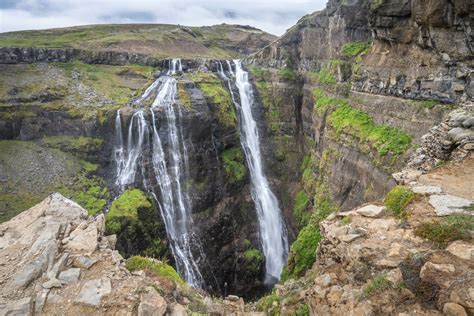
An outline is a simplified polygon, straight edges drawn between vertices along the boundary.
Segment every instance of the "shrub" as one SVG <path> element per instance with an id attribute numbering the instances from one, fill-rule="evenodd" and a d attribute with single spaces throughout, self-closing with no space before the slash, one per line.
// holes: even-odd
<path id="1" fill-rule="evenodd" d="M 282 78 L 286 80 L 292 81 L 296 80 L 297 74 L 297 73 L 293 68 L 289 67 L 284 67 L 286 68 L 282 68 L 278 71 L 278 75 Z"/>
<path id="2" fill-rule="evenodd" d="M 474 230 L 474 218 L 472 215 L 454 214 L 446 217 L 446 218 L 439 221 L 433 221 L 428 223 L 424 223 L 415 228 L 415 235 L 425 238 L 437 244 L 441 247 L 445 246 L 450 242 L 457 240 L 470 240 L 472 230 Z"/>
<path id="3" fill-rule="evenodd" d="M 268 312 L 273 306 L 273 302 L 277 301 L 276 302 L 280 303 L 281 299 L 275 292 L 272 292 L 272 293 L 263 297 L 258 300 L 256 304 L 257 310 L 265 312 Z"/>
<path id="4" fill-rule="evenodd" d="M 126 266 L 128 270 L 132 271 L 143 270 L 156 276 L 166 278 L 175 282 L 178 284 L 184 284 L 184 282 L 174 268 L 166 263 L 151 258 L 147 258 L 139 256 L 133 256 L 127 260 Z"/>
<path id="5" fill-rule="evenodd" d="M 387 195 L 384 201 L 384 204 L 387 208 L 393 215 L 398 216 L 403 216 L 406 207 L 411 203 L 415 196 L 413 192 L 406 187 L 402 186 L 394 186 L 391 190 Z"/>
<path id="6" fill-rule="evenodd" d="M 343 45 L 342 50 L 342 54 L 346 57 L 350 58 L 355 57 L 363 53 L 367 52 L 367 51 L 369 47 L 369 43 L 365 42 L 351 42 Z"/>
<path id="7" fill-rule="evenodd" d="M 367 298 L 375 294 L 381 293 L 387 289 L 392 288 L 393 286 L 392 282 L 386 279 L 385 275 L 379 275 L 372 279 L 371 282 L 365 287 L 364 292 L 364 297 Z"/>
<path id="8" fill-rule="evenodd" d="M 229 177 L 230 183 L 234 183 L 242 181 L 246 175 L 246 168 L 245 163 L 244 156 L 240 147 L 234 147 L 224 151 L 222 154 L 222 159 L 224 163 L 224 169 L 226 173 Z"/>
<path id="9" fill-rule="evenodd" d="M 258 273 L 262 264 L 265 260 L 263 254 L 259 250 L 252 247 L 251 248 L 246 250 L 243 254 L 243 258 L 245 259 L 247 269 L 254 273 Z"/>

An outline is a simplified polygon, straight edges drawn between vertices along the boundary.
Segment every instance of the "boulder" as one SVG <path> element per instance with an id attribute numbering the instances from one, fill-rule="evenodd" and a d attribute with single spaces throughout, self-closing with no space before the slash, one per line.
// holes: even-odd
<path id="1" fill-rule="evenodd" d="M 63 285 L 61 281 L 57 279 L 54 278 L 54 279 L 49 280 L 43 283 L 42 286 L 45 289 L 59 288 Z"/>
<path id="2" fill-rule="evenodd" d="M 435 211 L 438 216 L 446 216 L 455 213 L 461 213 L 466 212 L 464 208 L 469 207 L 472 203 L 471 201 L 466 199 L 450 195 L 431 195 L 429 199 L 429 203 L 435 208 Z"/>
<path id="3" fill-rule="evenodd" d="M 171 308 L 171 316 L 188 316 L 186 308 L 182 305 L 178 303 L 175 303 Z"/>
<path id="4" fill-rule="evenodd" d="M 420 271 L 420 278 L 423 280 L 427 280 L 431 277 L 436 276 L 440 274 L 451 274 L 455 272 L 455 269 L 454 265 L 450 264 L 435 264 L 431 262 L 426 262 L 422 267 Z"/>
<path id="5" fill-rule="evenodd" d="M 8 301 L 4 303 L 0 303 L 0 315 L 33 315 L 34 313 L 34 302 L 32 297 L 27 297 L 14 301 Z"/>
<path id="6" fill-rule="evenodd" d="M 442 191 L 441 187 L 435 186 L 414 186 L 410 189 L 415 193 L 425 195 L 441 194 L 442 192 Z"/>
<path id="7" fill-rule="evenodd" d="M 363 207 L 356 210 L 356 213 L 365 217 L 377 218 L 382 216 L 384 212 L 385 208 L 386 207 L 381 206 L 371 205 L 367 205 Z"/>
<path id="8" fill-rule="evenodd" d="M 165 314 L 167 307 L 166 301 L 159 294 L 153 287 L 147 287 L 144 292 L 141 294 L 139 307 L 138 308 L 138 316 L 160 316 Z"/>
<path id="9" fill-rule="evenodd" d="M 91 266 L 97 262 L 97 260 L 93 259 L 89 256 L 77 256 L 79 257 L 75 257 L 73 261 L 73 266 L 79 268 L 85 269 L 89 269 Z"/>
<path id="10" fill-rule="evenodd" d="M 467 314 L 464 308 L 460 305 L 452 302 L 449 302 L 444 304 L 443 311 L 444 315 L 449 316 L 467 316 Z"/>
<path id="11" fill-rule="evenodd" d="M 463 241 L 456 241 L 452 243 L 446 248 L 447 251 L 456 256 L 463 259 L 470 260 L 474 260 L 474 245 Z"/>
<path id="12" fill-rule="evenodd" d="M 65 248 L 72 253 L 85 254 L 92 254 L 97 248 L 98 232 L 98 228 L 95 221 L 90 221 L 86 222 L 83 222 L 71 233 L 69 237 L 62 242 L 66 243 Z"/>
<path id="13" fill-rule="evenodd" d="M 78 281 L 81 273 L 81 270 L 78 268 L 73 268 L 69 269 L 60 273 L 58 279 L 66 284 L 69 284 Z"/>
<path id="14" fill-rule="evenodd" d="M 75 303 L 89 306 L 96 307 L 100 306 L 102 298 L 107 295 L 111 293 L 111 281 L 107 277 L 103 279 L 94 279 L 86 282 L 83 286 L 80 292 L 76 298 Z"/>

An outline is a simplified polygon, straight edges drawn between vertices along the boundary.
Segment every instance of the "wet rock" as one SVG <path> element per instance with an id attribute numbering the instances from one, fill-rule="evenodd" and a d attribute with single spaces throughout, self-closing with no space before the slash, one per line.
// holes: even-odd
<path id="1" fill-rule="evenodd" d="M 81 270 L 78 268 L 72 268 L 70 269 L 69 269 L 60 273 L 58 279 L 63 282 L 67 284 L 73 283 L 78 281 L 81 273 Z"/>
<path id="2" fill-rule="evenodd" d="M 87 281 L 83 286 L 80 292 L 76 298 L 74 303 L 81 304 L 96 307 L 100 306 L 102 298 L 107 295 L 111 293 L 111 283 L 110 279 L 106 278 L 104 279 L 95 279 Z"/>
<path id="3" fill-rule="evenodd" d="M 456 241 L 452 243 L 445 249 L 449 252 L 454 255 L 463 259 L 470 260 L 474 260 L 474 245 L 466 242 L 460 241 Z"/>
<path id="4" fill-rule="evenodd" d="M 429 202 L 435 209 L 435 211 L 438 216 L 446 216 L 455 213 L 461 213 L 466 212 L 464 208 L 469 207 L 472 203 L 471 201 L 466 199 L 450 195 L 433 195 L 429 197 Z"/>
<path id="5" fill-rule="evenodd" d="M 443 311 L 444 315 L 449 316 L 467 316 L 467 314 L 464 308 L 460 305 L 455 303 L 449 302 L 444 304 Z"/>
<path id="6" fill-rule="evenodd" d="M 163 299 L 153 287 L 147 287 L 140 297 L 140 303 L 138 309 L 138 316 L 160 316 L 165 314 L 167 307 L 166 301 Z"/>

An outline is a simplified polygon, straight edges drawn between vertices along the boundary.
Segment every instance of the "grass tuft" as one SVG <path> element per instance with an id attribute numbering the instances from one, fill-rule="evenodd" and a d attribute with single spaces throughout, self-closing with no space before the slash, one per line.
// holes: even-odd
<path id="1" fill-rule="evenodd" d="M 401 217 L 404 215 L 406 207 L 411 203 L 415 196 L 415 195 L 411 190 L 404 186 L 394 186 L 391 190 L 387 195 L 384 201 L 384 205 L 386 206 L 387 210 L 391 212 L 394 216 Z"/>
<path id="2" fill-rule="evenodd" d="M 444 247 L 449 243 L 456 240 L 471 240 L 471 234 L 474 229 L 474 216 L 462 214 L 454 214 L 448 216 L 445 218 L 438 221 L 434 221 L 422 224 L 415 228 L 415 234 L 420 237 L 427 239 L 435 243 L 440 247 Z"/>
<path id="3" fill-rule="evenodd" d="M 343 45 L 342 50 L 342 54 L 346 57 L 350 58 L 355 57 L 363 53 L 367 53 L 369 47 L 369 43 L 365 42 L 351 42 Z"/>

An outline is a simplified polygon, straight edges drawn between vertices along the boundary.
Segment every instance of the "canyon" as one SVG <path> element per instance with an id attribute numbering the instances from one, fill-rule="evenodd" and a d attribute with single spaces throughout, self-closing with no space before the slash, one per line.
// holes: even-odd
<path id="1" fill-rule="evenodd" d="M 0 284 L 0 314 L 61 314 L 61 305 L 71 314 L 183 314 L 358 315 L 471 315 L 474 311 L 473 245 L 474 137 L 473 5 L 463 0 L 329 0 L 325 9 L 306 16 L 279 38 L 248 26 L 223 25 L 203 28 L 166 25 L 95 26 L 0 34 Z"/>

